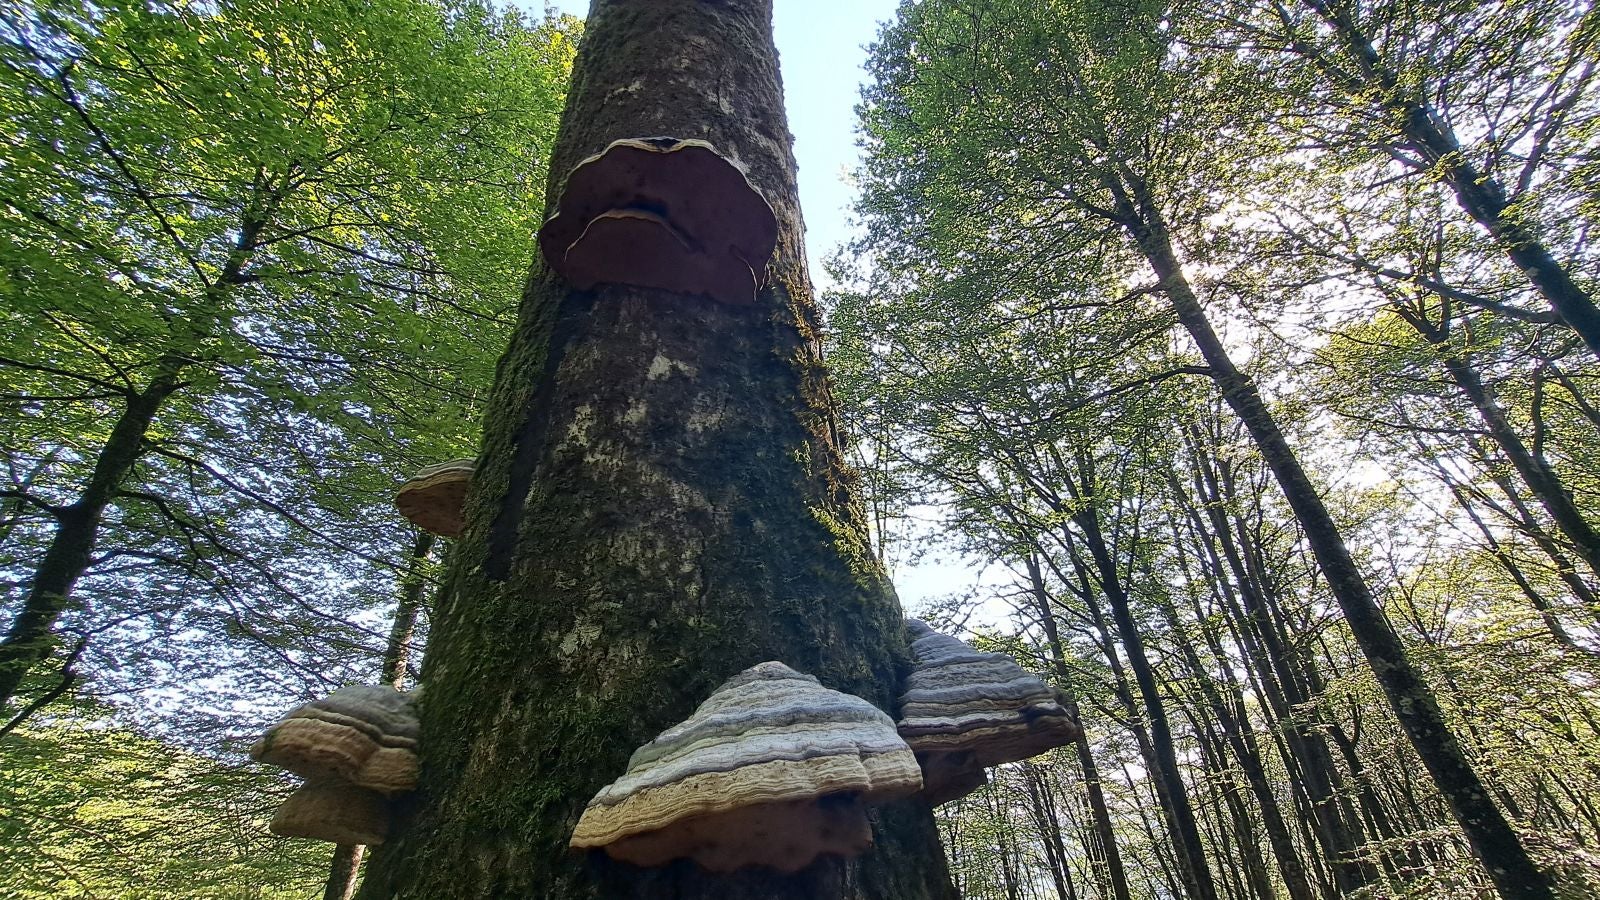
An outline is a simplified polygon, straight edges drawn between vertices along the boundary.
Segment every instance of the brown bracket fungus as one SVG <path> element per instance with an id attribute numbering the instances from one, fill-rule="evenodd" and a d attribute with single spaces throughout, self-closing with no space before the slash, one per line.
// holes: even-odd
<path id="1" fill-rule="evenodd" d="M 706 141 L 663 138 L 616 140 L 601 153 L 584 160 L 569 173 L 556 212 L 538 232 L 541 250 L 550 267 L 583 291 L 602 283 L 626 284 L 708 296 L 733 305 L 752 305 L 777 242 L 777 223 L 773 210 L 736 163 L 723 156 Z"/>
<path id="2" fill-rule="evenodd" d="M 250 749 L 251 758 L 298 774 L 312 782 L 338 781 L 385 794 L 403 793 L 415 789 L 418 767 L 417 748 L 419 725 L 409 697 L 389 686 L 361 686 L 343 687 L 326 698 L 297 707 L 276 724 Z"/>
<path id="3" fill-rule="evenodd" d="M 634 753 L 623 776 L 597 793 L 585 810 L 570 841 L 573 848 L 604 848 L 611 857 L 640 866 L 656 866 L 687 856 L 708 870 L 721 872 L 759 865 L 793 873 L 824 854 L 857 855 L 873 842 L 864 805 L 917 793 L 922 780 L 912 751 L 895 732 L 893 720 L 864 699 L 825 688 L 815 679 L 778 662 L 766 662 L 745 670 L 718 687 L 692 715 Z"/>
<path id="4" fill-rule="evenodd" d="M 916 662 L 901 699 L 900 733 L 915 752 L 922 767 L 927 798 L 932 806 L 963 797 L 986 782 L 986 767 L 1029 758 L 1074 741 L 1079 727 L 1057 700 L 1054 691 L 1003 653 L 981 653 L 963 642 L 937 632 L 917 619 L 906 621 Z"/>
<path id="5" fill-rule="evenodd" d="M 395 503 L 400 512 L 415 525 L 431 533 L 448 538 L 458 537 L 464 525 L 463 510 L 465 495 L 473 475 L 475 461 L 471 459 L 457 459 L 424 468 L 415 476 L 403 484 L 396 496 Z"/>
<path id="6" fill-rule="evenodd" d="M 272 832 L 280 836 L 317 839 L 344 845 L 381 845 L 387 836 L 390 818 L 388 799 L 377 792 L 338 781 L 317 781 L 302 785 L 280 805 L 269 827 Z"/>

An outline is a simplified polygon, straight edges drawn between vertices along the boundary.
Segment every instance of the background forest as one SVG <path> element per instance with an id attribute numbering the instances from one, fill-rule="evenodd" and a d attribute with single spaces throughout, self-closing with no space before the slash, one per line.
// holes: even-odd
<path id="1" fill-rule="evenodd" d="M 1600 14 L 1579 0 L 908 0 L 870 53 L 856 242 L 836 252 L 830 356 L 885 561 L 932 540 L 990 563 L 989 576 L 924 612 L 955 632 L 1002 609 L 1004 625 L 967 637 L 1015 656 L 1067 692 L 1087 730 L 1075 748 L 992 772 L 991 786 L 939 810 L 953 868 L 964 897 L 1122 900 L 1493 896 L 1494 890 L 1396 715 L 1344 606 L 1351 579 L 1324 555 L 1330 528 L 1502 813 L 1566 897 L 1600 896 L 1600 330 L 1591 226 L 1600 216 Z M 0 0 L 0 582 L 0 897 L 310 897 L 323 891 L 329 848 L 271 837 L 265 822 L 293 785 L 244 760 L 247 743 L 284 709 L 350 682 L 411 684 L 445 547 L 406 525 L 390 505 L 396 485 L 419 466 L 476 452 L 483 398 L 509 333 L 545 190 L 545 165 L 581 25 L 571 18 L 524 19 L 472 1 L 65 2 Z M 1321 522 L 1282 479 L 1288 452 L 1326 513 Z"/>

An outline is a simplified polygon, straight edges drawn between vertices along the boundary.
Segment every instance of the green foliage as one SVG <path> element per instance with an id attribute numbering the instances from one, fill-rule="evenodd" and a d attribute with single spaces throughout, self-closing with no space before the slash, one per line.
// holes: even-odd
<path id="1" fill-rule="evenodd" d="M 117 419 L 164 372 L 180 383 L 143 436 L 138 459 L 99 522 L 98 553 L 81 579 L 61 630 L 91 637 L 79 665 L 104 691 L 167 691 L 155 707 L 207 711 L 203 699 L 173 700 L 208 679 L 274 707 L 373 670 L 410 537 L 389 504 L 393 489 L 416 466 L 472 452 L 494 363 L 509 332 L 545 186 L 548 139 L 558 119 L 578 28 L 570 19 L 533 25 L 475 2 L 288 0 L 250 4 L 36 3 L 6 7 L 0 35 L 0 307 L 0 438 L 11 479 L 1 553 L 9 597 L 20 596 L 55 529 L 53 509 L 81 497 Z M 46 669 L 32 683 L 43 688 L 57 677 Z"/>
<path id="2" fill-rule="evenodd" d="M 17 733 L 0 742 L 0 881 L 0 894 L 10 898 L 81 898 L 114 896 L 129 898 L 302 898 L 320 890 L 328 850 L 323 843 L 275 838 L 265 830 L 273 807 L 287 793 L 286 783 L 255 768 L 234 768 L 130 731 L 75 718 Z"/>

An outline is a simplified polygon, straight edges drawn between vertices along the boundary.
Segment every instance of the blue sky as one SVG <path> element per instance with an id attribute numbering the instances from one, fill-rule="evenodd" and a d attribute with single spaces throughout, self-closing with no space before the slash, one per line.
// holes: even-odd
<path id="1" fill-rule="evenodd" d="M 799 167 L 799 185 L 813 279 L 822 285 L 825 281 L 819 261 L 848 236 L 846 220 L 853 193 L 845 177 L 857 162 L 854 106 L 858 102 L 866 45 L 875 40 L 881 24 L 893 16 L 898 0 L 776 0 L 775 37 L 780 55 L 790 129 L 795 136 L 795 151 Z M 560 0 L 551 4 L 559 11 L 582 17 L 588 12 L 589 0 Z M 516 5 L 537 13 L 538 0 L 523 0 Z"/>

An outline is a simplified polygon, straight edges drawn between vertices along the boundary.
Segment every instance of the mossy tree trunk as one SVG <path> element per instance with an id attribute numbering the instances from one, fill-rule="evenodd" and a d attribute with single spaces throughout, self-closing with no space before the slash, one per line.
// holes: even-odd
<path id="1" fill-rule="evenodd" d="M 802 244 L 802 230 L 771 26 L 771 0 L 595 0 L 551 166 L 553 199 L 573 165 L 621 137 L 701 138 L 742 163 L 779 216 L 780 239 L 770 282 L 751 307 L 724 306 L 706 298 L 616 285 L 578 292 L 538 261 L 530 275 L 517 331 L 499 369 L 462 537 L 435 617 L 422 679 L 423 766 L 421 786 L 395 839 L 375 852 L 361 896 L 425 898 L 953 898 L 929 807 L 917 797 L 874 813 L 875 848 L 853 862 L 829 857 L 790 877 L 765 868 L 713 876 L 685 861 L 646 871 L 566 849 L 571 830 L 588 798 L 623 771 L 631 751 L 686 716 L 724 679 L 757 662 L 778 659 L 890 711 L 907 662 L 900 609 L 868 546 L 860 512 L 838 450 Z"/>

